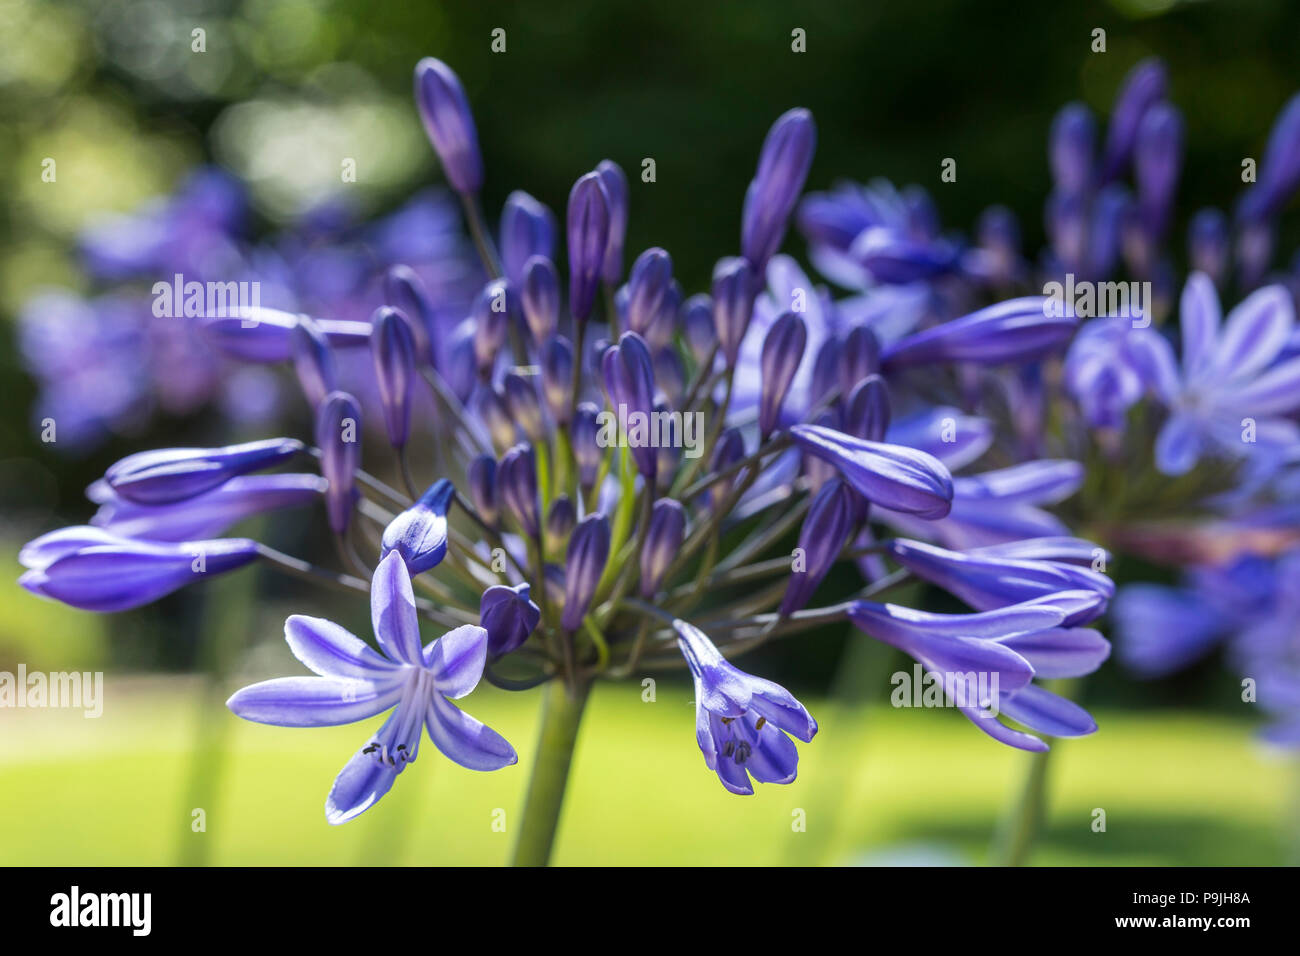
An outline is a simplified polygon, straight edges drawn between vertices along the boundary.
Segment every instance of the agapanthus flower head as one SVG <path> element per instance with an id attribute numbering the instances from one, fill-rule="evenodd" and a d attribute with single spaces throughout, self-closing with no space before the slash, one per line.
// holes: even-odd
<path id="1" fill-rule="evenodd" d="M 285 621 L 285 636 L 292 652 L 318 676 L 279 678 L 244 687 L 230 698 L 226 706 L 243 719 L 283 727 L 319 727 L 353 723 L 392 710 L 385 722 L 342 768 L 326 800 L 326 818 L 332 825 L 347 822 L 375 804 L 391 787 L 400 773 L 415 760 L 425 728 L 435 747 L 453 761 L 472 770 L 495 770 L 518 762 L 515 751 L 506 740 L 450 702 L 471 693 L 481 678 L 487 657 L 488 633 L 482 626 L 461 626 L 422 646 L 417 611 L 409 575 L 400 555 L 394 552 L 380 562 L 370 587 L 372 620 L 379 653 L 332 621 L 296 615 Z"/>
<path id="2" fill-rule="evenodd" d="M 732 793 L 747 795 L 754 793 L 750 778 L 761 783 L 791 783 L 797 775 L 798 752 L 787 734 L 807 743 L 817 734 L 817 724 L 803 705 L 782 686 L 743 672 L 729 663 L 702 631 L 683 620 L 672 622 L 681 651 L 694 679 L 696 706 L 696 737 L 708 768 L 716 772 L 724 787 Z"/>
<path id="3" fill-rule="evenodd" d="M 415 69 L 415 100 L 426 132 L 439 157 L 448 181 L 458 193 L 476 193 L 483 184 L 483 167 L 476 127 L 464 90 L 456 74 L 443 62 L 430 56 L 419 61 Z"/>

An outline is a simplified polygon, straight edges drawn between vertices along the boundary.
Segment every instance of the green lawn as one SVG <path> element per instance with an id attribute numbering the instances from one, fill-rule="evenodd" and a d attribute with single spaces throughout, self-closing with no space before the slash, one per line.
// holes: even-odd
<path id="1" fill-rule="evenodd" d="M 505 860 L 519 816 L 534 736 L 537 692 L 511 695 L 483 688 L 462 703 L 517 745 L 522 763 L 495 774 L 478 774 L 451 765 L 429 745 L 381 804 L 350 825 L 331 827 L 324 822 L 323 800 L 334 775 L 371 729 L 370 724 L 317 731 L 258 727 L 211 709 L 200 781 L 192 781 L 200 688 L 196 682 L 108 677 L 104 715 L 97 721 L 59 710 L 0 710 L 0 864 L 165 864 L 181 858 L 224 864 L 498 864 Z M 689 689 L 661 685 L 656 703 L 642 703 L 639 684 L 601 686 L 588 709 L 559 840 L 557 862 L 572 864 L 752 864 L 926 860 L 979 862 L 1025 758 L 985 738 L 953 712 L 881 709 L 840 712 L 808 702 L 823 730 L 803 752 L 800 778 L 794 786 L 763 786 L 754 798 L 732 797 L 709 775 L 695 746 Z M 1050 822 L 1032 862 L 1043 864 L 1275 864 L 1285 862 L 1292 766 L 1257 749 L 1247 724 L 1174 712 L 1157 716 L 1101 711 L 1095 737 L 1058 745 L 1051 768 Z M 191 809 L 206 810 L 207 832 L 191 832 Z M 1094 807 L 1106 810 L 1107 832 L 1091 831 Z M 806 814 L 806 833 L 791 830 L 798 809 Z M 504 810 L 506 833 L 492 828 Z"/>

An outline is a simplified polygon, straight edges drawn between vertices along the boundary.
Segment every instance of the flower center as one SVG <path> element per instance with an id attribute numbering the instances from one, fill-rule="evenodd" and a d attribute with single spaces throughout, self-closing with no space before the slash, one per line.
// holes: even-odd
<path id="1" fill-rule="evenodd" d="M 416 759 L 424 721 L 433 689 L 432 673 L 423 668 L 412 667 L 398 705 L 362 751 L 380 764 L 394 768 L 399 772 Z"/>

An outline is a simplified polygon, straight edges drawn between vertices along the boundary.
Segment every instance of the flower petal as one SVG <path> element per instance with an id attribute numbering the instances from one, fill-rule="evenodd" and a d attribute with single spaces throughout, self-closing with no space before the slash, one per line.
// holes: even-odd
<path id="1" fill-rule="evenodd" d="M 425 724 L 432 742 L 449 759 L 469 769 L 483 771 L 496 770 L 516 763 L 518 759 L 515 750 L 505 739 L 482 723 L 451 704 L 439 693 L 435 692 L 426 715 Z"/>
<path id="2" fill-rule="evenodd" d="M 423 664 L 418 618 L 413 591 L 408 571 L 399 552 L 391 551 L 380 563 L 373 576 L 371 588 L 372 623 L 376 639 L 387 654 L 395 660 L 418 666 Z"/>
<path id="3" fill-rule="evenodd" d="M 1015 721 L 1042 733 L 1057 737 L 1070 737 L 1083 736 L 1095 732 L 1097 728 L 1095 721 L 1085 710 L 1073 702 L 1035 685 L 1031 685 L 1011 695 L 1002 697 L 999 702 L 1001 712 Z"/>
<path id="4" fill-rule="evenodd" d="M 310 727 L 331 726 L 355 722 L 375 715 L 395 705 L 400 700 L 404 683 L 399 670 L 392 679 L 380 682 L 319 677 L 294 677 L 274 679 L 254 684 L 237 691 L 226 703 L 237 716 L 256 722 L 287 727 Z"/>
<path id="5" fill-rule="evenodd" d="M 285 638 L 295 657 L 316 674 L 326 677 L 378 680 L 391 676 L 400 665 L 385 658 L 338 624 L 325 619 L 293 614 L 285 621 Z"/>
<path id="6" fill-rule="evenodd" d="M 1213 282 L 1207 275 L 1197 272 L 1189 277 L 1182 292 L 1180 304 L 1180 322 L 1182 341 L 1182 362 L 1185 373 L 1190 377 L 1197 377 L 1211 366 L 1218 341 L 1221 312 L 1217 294 Z"/>
<path id="7" fill-rule="evenodd" d="M 470 693 L 480 681 L 486 662 L 488 633 L 485 628 L 473 625 L 464 625 L 446 633 L 440 638 L 430 643 L 424 652 L 424 664 L 432 671 L 436 691 L 449 698 L 458 699 Z"/>
<path id="8" fill-rule="evenodd" d="M 384 765 L 371 754 L 358 750 L 342 769 L 336 778 L 327 797 L 325 806 L 327 821 L 333 825 L 345 823 L 354 818 L 376 803 L 392 786 L 399 771 L 393 767 Z"/>
<path id="9" fill-rule="evenodd" d="M 1047 752 L 1050 748 L 1046 743 L 1037 737 L 1008 727 L 987 711 L 974 707 L 958 707 L 960 711 L 980 730 L 1001 743 L 1023 750 L 1034 752 Z"/>
<path id="10" fill-rule="evenodd" d="M 1110 643 L 1096 630 L 1085 628 L 1053 628 L 1042 631 L 1014 635 L 1000 642 L 1020 654 L 1033 666 L 1036 676 L 1047 679 L 1083 676 L 1097 670 L 1110 654 Z"/>
<path id="11" fill-rule="evenodd" d="M 1155 447 L 1155 457 L 1157 468 L 1163 475 L 1174 476 L 1185 474 L 1195 466 L 1201 454 L 1202 440 L 1198 423 L 1189 415 L 1175 414 L 1166 421 L 1158 434 Z"/>
<path id="12" fill-rule="evenodd" d="M 1239 380 L 1251 376 L 1271 363 L 1286 344 L 1294 323 L 1294 309 L 1290 295 L 1283 286 L 1275 285 L 1256 290 L 1229 313 L 1216 352 L 1215 371 L 1221 380 Z"/>

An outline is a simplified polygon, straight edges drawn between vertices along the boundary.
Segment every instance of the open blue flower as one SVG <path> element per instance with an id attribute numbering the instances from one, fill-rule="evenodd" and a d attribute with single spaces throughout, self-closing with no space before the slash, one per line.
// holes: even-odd
<path id="1" fill-rule="evenodd" d="M 424 727 L 436 748 L 453 761 L 472 770 L 495 770 L 518 762 L 513 747 L 497 733 L 449 702 L 468 695 L 480 681 L 486 661 L 487 631 L 480 626 L 462 625 L 421 648 L 417 613 L 409 575 L 400 555 L 394 550 L 378 565 L 371 587 L 372 622 L 380 653 L 332 621 L 298 615 L 287 618 L 285 638 L 296 657 L 319 676 L 271 679 L 239 690 L 227 702 L 231 711 L 246 719 L 277 726 L 316 727 L 353 723 L 392 709 L 386 721 L 341 770 L 326 800 L 326 817 L 331 824 L 342 824 L 362 813 L 388 792 L 399 773 L 415 760 Z"/>

